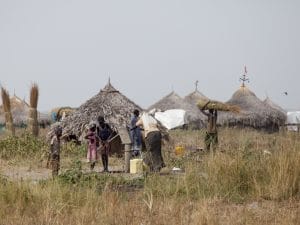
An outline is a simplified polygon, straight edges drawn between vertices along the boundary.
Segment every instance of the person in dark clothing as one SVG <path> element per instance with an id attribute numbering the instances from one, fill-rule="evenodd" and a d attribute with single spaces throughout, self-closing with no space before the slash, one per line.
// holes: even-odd
<path id="1" fill-rule="evenodd" d="M 99 150 L 100 152 L 103 165 L 103 170 L 104 172 L 108 172 L 108 156 L 110 149 L 110 144 L 109 140 L 112 138 L 113 132 L 111 128 L 105 121 L 103 116 L 99 116 L 98 119 L 99 126 L 97 128 L 97 133 L 100 141 L 99 144 Z"/>
<path id="2" fill-rule="evenodd" d="M 138 125 L 137 127 L 136 124 L 139 118 L 139 114 L 140 114 L 139 110 L 135 109 L 131 118 L 130 127 L 130 136 L 132 144 L 132 156 L 135 157 L 140 155 L 142 153 L 140 153 L 142 146 L 142 140 L 141 129 Z"/>

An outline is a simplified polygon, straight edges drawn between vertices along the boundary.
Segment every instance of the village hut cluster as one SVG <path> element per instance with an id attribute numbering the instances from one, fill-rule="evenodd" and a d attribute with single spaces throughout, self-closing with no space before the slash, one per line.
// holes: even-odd
<path id="1" fill-rule="evenodd" d="M 154 116 L 156 112 L 163 112 L 168 110 L 179 109 L 185 112 L 183 125 L 179 128 L 197 129 L 201 129 L 205 127 L 207 118 L 200 112 L 201 106 L 209 101 L 208 107 L 215 107 L 219 110 L 218 121 L 218 126 L 248 127 L 266 130 L 271 132 L 279 130 L 280 126 L 284 125 L 287 113 L 281 107 L 277 105 L 268 97 L 263 101 L 261 100 L 243 83 L 227 102 L 222 103 L 211 99 L 203 94 L 198 89 L 198 81 L 195 90 L 183 98 L 173 91 L 169 94 L 150 106 L 145 111 L 152 112 Z M 14 95 L 10 99 L 10 112 L 13 119 L 12 123 L 16 126 L 21 127 L 31 126 L 31 129 L 37 129 L 37 125 L 29 117 L 36 114 L 39 124 L 61 121 L 63 129 L 63 137 L 82 141 L 85 129 L 91 120 L 95 120 L 99 115 L 103 116 L 116 132 L 128 126 L 133 109 L 144 110 L 113 87 L 109 80 L 107 85 L 96 95 L 77 108 L 65 107 L 56 108 L 51 111 L 51 115 L 47 114 L 43 114 L 34 110 L 36 107 L 34 100 L 38 95 L 33 93 L 31 97 L 32 101 L 29 105 L 25 100 Z M 10 123 L 5 121 L 10 118 L 10 113 L 5 113 L 4 104 L 0 107 L 0 123 L 2 127 Z M 54 114 L 56 117 L 51 120 Z M 32 91 L 35 90 L 33 85 Z"/>
<path id="2" fill-rule="evenodd" d="M 114 88 L 109 80 L 106 86 L 102 89 L 94 96 L 77 108 L 65 107 L 61 107 L 53 109 L 50 114 L 44 115 L 37 111 L 38 95 L 38 88 L 36 84 L 32 86 L 30 94 L 30 104 L 14 95 L 11 99 L 6 91 L 2 87 L 2 100 L 4 104 L 0 108 L 0 124 L 6 124 L 7 129 L 14 133 L 13 126 L 28 127 L 35 137 L 38 135 L 38 124 L 42 121 L 50 121 L 55 124 L 50 128 L 48 135 L 49 141 L 55 134 L 55 128 L 58 123 L 62 130 L 62 139 L 66 141 L 74 141 L 80 145 L 85 139 L 86 133 L 91 122 L 96 121 L 101 115 L 113 130 L 115 134 L 111 141 L 111 147 L 110 154 L 115 154 L 118 156 L 123 156 L 125 151 L 125 157 L 126 171 L 128 171 L 128 165 L 131 140 L 129 136 L 129 127 L 132 114 L 136 110 L 148 112 L 156 118 L 163 134 L 167 126 L 163 127 L 164 123 L 158 115 L 163 112 L 174 110 L 172 116 L 175 111 L 175 125 L 169 127 L 181 129 L 202 129 L 206 127 L 208 117 L 200 111 L 206 109 L 219 110 L 217 124 L 221 126 L 240 127 L 244 128 L 246 127 L 273 132 L 279 131 L 280 126 L 284 125 L 286 118 L 286 112 L 269 98 L 262 101 L 243 83 L 227 102 L 222 102 L 213 100 L 201 93 L 198 89 L 198 81 L 195 90 L 183 98 L 173 91 L 146 109 L 143 109 L 115 88 Z M 177 127 L 176 120 L 181 120 Z"/>
<path id="3" fill-rule="evenodd" d="M 183 98 L 173 91 L 169 94 L 160 100 L 144 110 L 139 106 L 116 89 L 112 85 L 109 81 L 105 87 L 97 94 L 77 108 L 72 110 L 69 115 L 59 122 L 63 129 L 63 138 L 66 140 L 74 140 L 79 143 L 83 141 L 86 129 L 88 125 L 91 121 L 96 121 L 98 116 L 103 116 L 117 134 L 121 134 L 116 137 L 113 144 L 112 153 L 122 154 L 124 147 L 122 138 L 125 139 L 123 130 L 128 130 L 132 113 L 136 109 L 143 111 L 153 112 L 153 116 L 157 112 L 165 111 L 173 109 L 181 109 L 185 111 L 185 125 L 178 128 L 199 129 L 205 128 L 207 118 L 200 111 L 199 102 L 209 102 L 213 103 L 218 102 L 211 100 L 197 89 Z M 219 110 L 218 122 L 219 126 L 249 127 L 257 129 L 261 129 L 273 132 L 278 131 L 280 126 L 284 124 L 286 119 L 286 113 L 268 98 L 264 101 L 260 100 L 251 90 L 243 84 L 232 96 L 227 102 L 223 103 L 219 102 L 224 110 L 218 104 Z M 51 130 L 49 134 L 51 137 Z"/>

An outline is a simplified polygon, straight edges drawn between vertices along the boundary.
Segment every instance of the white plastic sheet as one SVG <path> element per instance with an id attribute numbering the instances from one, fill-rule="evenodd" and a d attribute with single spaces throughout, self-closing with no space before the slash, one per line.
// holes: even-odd
<path id="1" fill-rule="evenodd" d="M 172 110 L 167 110 L 163 112 L 156 112 L 155 114 L 155 118 L 164 126 L 168 129 L 172 129 L 183 126 L 185 123 L 186 125 L 185 114 L 186 116 L 186 111 L 181 109 L 170 109 Z"/>
<path id="2" fill-rule="evenodd" d="M 289 131 L 298 131 L 298 127 L 300 124 L 300 111 L 295 111 L 291 112 L 287 112 L 287 119 L 286 124 L 298 124 L 298 126 L 296 125 L 288 125 L 287 128 Z"/>

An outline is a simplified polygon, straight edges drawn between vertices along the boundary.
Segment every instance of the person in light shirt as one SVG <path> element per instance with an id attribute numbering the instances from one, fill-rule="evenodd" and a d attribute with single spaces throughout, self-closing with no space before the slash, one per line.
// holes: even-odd
<path id="1" fill-rule="evenodd" d="M 155 172 L 159 172 L 161 168 L 165 166 L 163 158 L 161 153 L 162 137 L 160 130 L 159 130 L 157 121 L 149 114 L 145 112 L 144 112 L 138 121 L 137 120 L 136 126 L 139 126 L 143 131 L 143 135 L 145 139 L 145 143 L 147 152 L 146 153 L 144 158 L 144 162 L 149 166 L 150 170 L 151 171 Z"/>

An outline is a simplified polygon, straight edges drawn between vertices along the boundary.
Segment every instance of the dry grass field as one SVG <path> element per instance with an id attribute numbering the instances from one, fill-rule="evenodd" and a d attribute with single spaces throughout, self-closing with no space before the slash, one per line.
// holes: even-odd
<path id="1" fill-rule="evenodd" d="M 43 134 L 37 139 L 25 133 L 18 131 L 18 137 L 14 138 L 1 135 L 0 140 L 0 225 L 43 225 L 70 224 L 74 225 L 107 224 L 134 224 L 138 225 L 175 224 L 231 225 L 239 224 L 294 225 L 300 225 L 300 134 L 284 132 L 271 134 L 250 130 L 232 129 L 222 128 L 219 133 L 219 147 L 215 154 L 204 152 L 200 150 L 203 146 L 204 131 L 174 131 L 170 132 L 171 140 L 163 146 L 164 158 L 168 168 L 159 173 L 152 174 L 146 173 L 142 176 L 133 176 L 116 173 L 89 173 L 84 161 L 85 147 L 68 144 L 64 145 L 62 151 L 62 167 L 60 176 L 55 179 L 51 179 L 49 170 L 45 168 L 46 160 L 46 153 L 48 146 Z M 175 146 L 184 146 L 185 154 L 177 157 L 174 153 Z M 120 166 L 123 160 L 112 157 L 110 161 L 110 166 Z M 169 170 L 175 167 L 181 168 L 185 172 L 175 173 Z M 102 169 L 99 164 L 97 170 Z"/>

